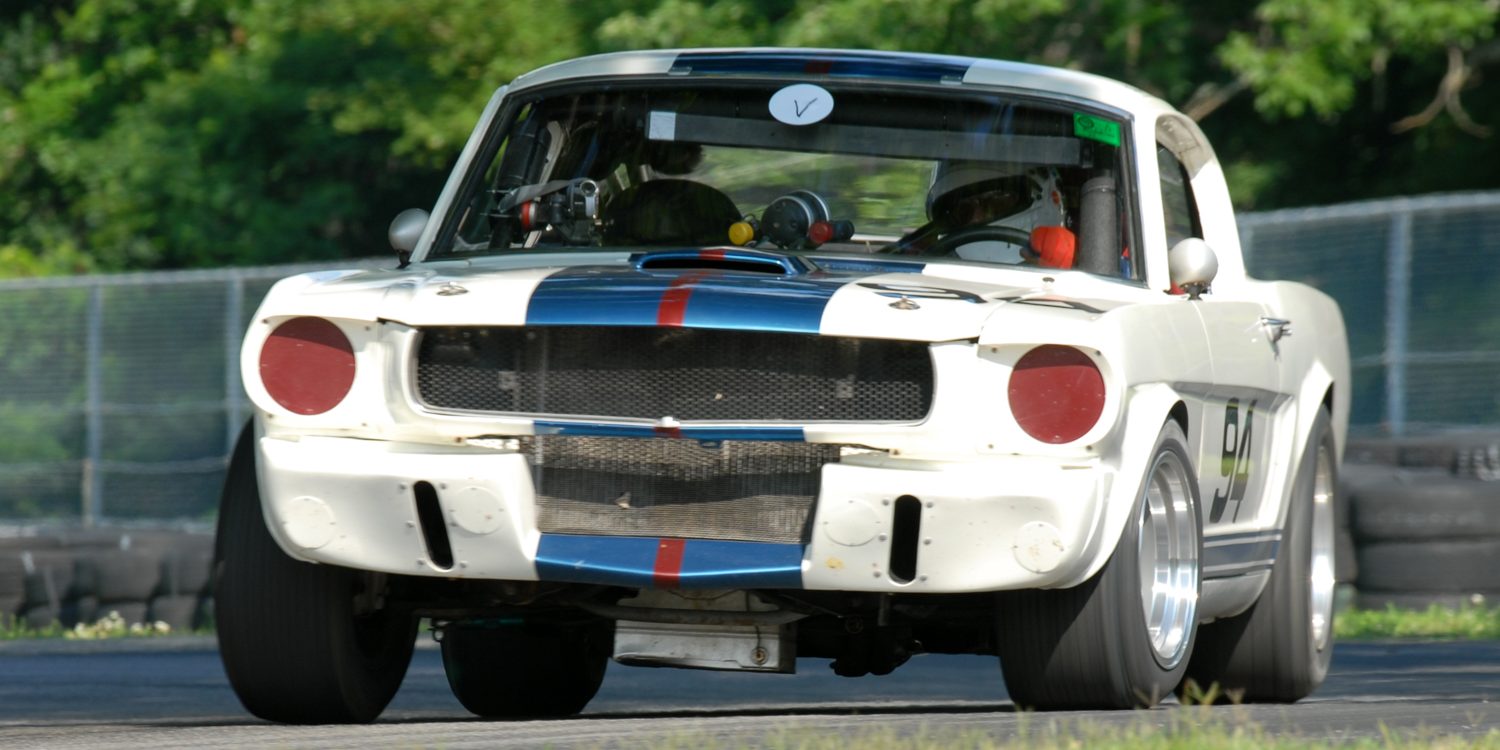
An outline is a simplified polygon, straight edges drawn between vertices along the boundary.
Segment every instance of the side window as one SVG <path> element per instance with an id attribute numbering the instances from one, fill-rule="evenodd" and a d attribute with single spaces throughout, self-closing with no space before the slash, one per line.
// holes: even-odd
<path id="1" fill-rule="evenodd" d="M 1170 249 L 1183 239 L 1190 237 L 1202 238 L 1202 231 L 1192 193 L 1191 184 L 1185 168 L 1166 147 L 1158 145 L 1157 153 L 1167 242 L 1166 247 Z"/>

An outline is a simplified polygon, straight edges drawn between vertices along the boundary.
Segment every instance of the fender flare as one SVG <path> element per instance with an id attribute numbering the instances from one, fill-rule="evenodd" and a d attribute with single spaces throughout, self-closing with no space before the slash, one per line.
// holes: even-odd
<path id="1" fill-rule="evenodd" d="M 1067 588 L 1081 584 L 1099 572 L 1112 555 L 1130 517 L 1152 458 L 1151 451 L 1162 428 L 1168 420 L 1174 418 L 1172 411 L 1185 401 L 1176 390 L 1163 382 L 1133 386 L 1127 394 L 1122 425 L 1101 447 L 1103 455 L 1118 455 L 1118 463 L 1094 523 L 1094 531 L 1085 544 L 1084 558 L 1089 564 L 1050 588 Z M 1183 423 L 1184 433 L 1191 435 L 1193 426 Z"/>

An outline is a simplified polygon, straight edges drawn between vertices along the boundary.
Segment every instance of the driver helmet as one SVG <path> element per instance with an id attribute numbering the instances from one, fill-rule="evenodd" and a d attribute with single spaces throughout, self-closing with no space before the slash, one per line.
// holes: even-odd
<path id="1" fill-rule="evenodd" d="M 996 162 L 946 161 L 936 165 L 928 194 L 927 209 L 929 219 L 949 229 L 981 225 L 1012 227 L 1028 233 L 1043 226 L 1065 227 L 1067 219 L 1059 186 L 1060 178 L 1055 168 Z M 1016 264 L 1037 258 L 1031 248 L 999 240 L 982 240 L 958 246 L 957 256 L 966 260 Z"/>

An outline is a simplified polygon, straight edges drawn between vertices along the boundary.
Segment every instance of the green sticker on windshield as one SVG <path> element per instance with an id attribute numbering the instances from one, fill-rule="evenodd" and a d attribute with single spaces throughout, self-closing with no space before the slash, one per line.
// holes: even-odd
<path id="1" fill-rule="evenodd" d="M 1120 125 L 1115 122 L 1082 113 L 1074 113 L 1074 120 L 1075 136 L 1086 138 L 1102 142 L 1116 147 L 1120 146 Z"/>

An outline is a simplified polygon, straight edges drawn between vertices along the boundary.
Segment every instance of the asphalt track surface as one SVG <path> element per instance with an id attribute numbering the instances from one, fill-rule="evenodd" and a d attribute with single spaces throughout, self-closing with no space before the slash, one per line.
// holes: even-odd
<path id="1" fill-rule="evenodd" d="M 600 693 L 580 718 L 489 723 L 469 716 L 448 691 L 436 649 L 419 648 L 400 694 L 377 723 L 363 726 L 286 727 L 261 722 L 243 713 L 226 681 L 211 638 L 170 638 L 105 644 L 51 641 L 0 643 L 0 748 L 217 748 L 308 747 L 576 748 L 677 746 L 709 748 L 716 737 L 732 747 L 760 744 L 785 731 L 926 733 L 934 728 L 981 732 L 1002 739 L 1046 725 L 1084 724 L 1094 730 L 1175 725 L 1186 713 L 1172 702 L 1149 711 L 1019 714 L 1007 700 L 994 658 L 920 655 L 889 676 L 850 679 L 833 676 L 824 660 L 800 660 L 797 675 L 760 675 L 611 667 Z M 1315 696 L 1292 706 L 1227 706 L 1191 709 L 1196 716 L 1230 725 L 1251 722 L 1272 733 L 1334 742 L 1395 732 L 1412 736 L 1437 735 L 1477 736 L 1500 727 L 1500 642 L 1451 643 L 1348 643 L 1338 645 L 1330 678 Z"/>

